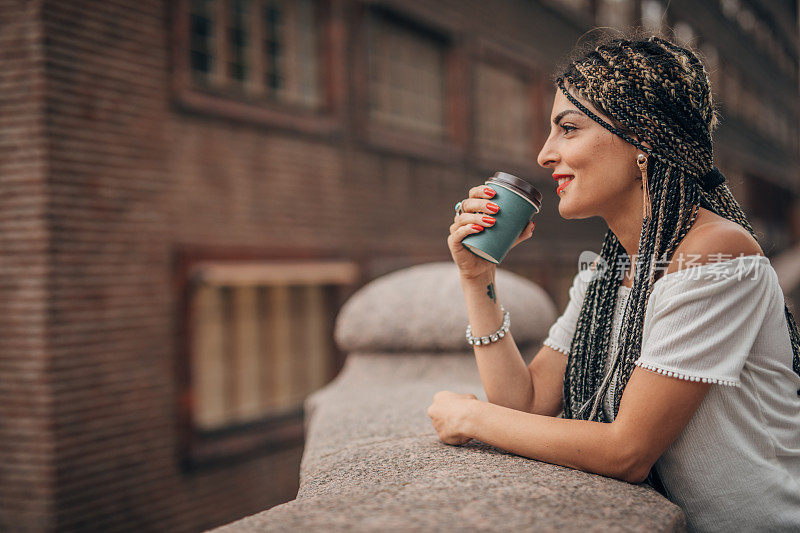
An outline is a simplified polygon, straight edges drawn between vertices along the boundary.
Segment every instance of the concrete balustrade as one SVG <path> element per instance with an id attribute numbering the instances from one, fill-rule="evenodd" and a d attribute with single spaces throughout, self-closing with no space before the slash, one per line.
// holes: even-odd
<path id="1" fill-rule="evenodd" d="M 474 440 L 460 447 L 441 443 L 426 413 L 434 394 L 441 390 L 472 393 L 485 400 L 473 353 L 463 338 L 467 317 L 456 270 L 452 263 L 432 263 L 408 268 L 379 278 L 356 292 L 340 311 L 335 332 L 337 343 L 349 354 L 342 372 L 330 383 L 306 399 L 306 444 L 301 464 L 300 487 L 296 499 L 217 529 L 221 532 L 252 531 L 684 531 L 684 512 L 647 485 L 638 485 L 522 457 Z M 498 269 L 496 284 L 499 298 L 512 317 L 512 330 L 527 363 L 534 356 L 558 312 L 543 289 L 517 275 Z"/>

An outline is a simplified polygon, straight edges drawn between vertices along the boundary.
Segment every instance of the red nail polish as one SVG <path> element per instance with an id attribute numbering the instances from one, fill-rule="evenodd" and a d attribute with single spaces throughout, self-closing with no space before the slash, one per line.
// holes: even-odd
<path id="1" fill-rule="evenodd" d="M 484 194 L 490 197 L 490 198 L 496 195 L 496 191 L 493 190 L 493 189 L 486 187 L 483 192 L 484 192 Z"/>
<path id="2" fill-rule="evenodd" d="M 488 202 L 487 205 L 487 210 L 488 208 L 491 212 L 496 213 L 499 211 L 499 206 L 496 204 L 492 202 Z"/>
<path id="3" fill-rule="evenodd" d="M 489 224 L 494 224 L 496 221 L 496 219 L 492 217 L 486 216 L 482 217 L 482 219 L 483 222 Z"/>
<path id="4" fill-rule="evenodd" d="M 477 231 L 481 231 L 485 228 L 484 227 L 478 224 L 472 224 L 472 228 Z"/>

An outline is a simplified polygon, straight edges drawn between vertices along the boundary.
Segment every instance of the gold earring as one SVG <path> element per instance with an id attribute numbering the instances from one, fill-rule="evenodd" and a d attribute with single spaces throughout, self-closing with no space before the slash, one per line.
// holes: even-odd
<path id="1" fill-rule="evenodd" d="M 643 200 L 643 218 L 651 218 L 651 206 L 647 175 L 647 163 L 648 159 L 646 155 L 642 153 L 639 153 L 636 162 L 642 174 L 642 185 L 644 197 Z"/>

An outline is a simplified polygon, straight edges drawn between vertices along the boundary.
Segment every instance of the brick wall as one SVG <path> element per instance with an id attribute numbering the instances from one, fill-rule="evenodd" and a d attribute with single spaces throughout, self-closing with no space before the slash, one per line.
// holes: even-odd
<path id="1" fill-rule="evenodd" d="M 0 376 L 0 530 L 21 529 L 44 529 L 53 526 L 52 513 L 54 506 L 54 433 L 50 415 L 52 407 L 52 383 L 49 372 L 47 325 L 48 237 L 46 184 L 47 166 L 43 113 L 44 63 L 43 37 L 40 16 L 41 2 L 18 0 L 1 0 L 0 5 L 0 147 Z"/>
<path id="2" fill-rule="evenodd" d="M 189 472 L 181 468 L 178 453 L 176 369 L 180 296 L 173 283 L 175 253 L 186 247 L 233 247 L 301 254 L 310 251 L 359 259 L 368 278 L 417 262 L 449 259 L 445 241 L 454 203 L 495 170 L 466 157 L 454 163 L 389 151 L 366 143 L 353 132 L 357 108 L 349 69 L 344 77 L 341 128 L 336 135 L 295 132 L 178 106 L 171 89 L 172 3 L 161 0 L 0 0 L 0 269 L 0 514 L 0 528 L 199 531 L 294 498 L 301 448 L 293 447 Z M 416 0 L 393 3 L 413 16 L 454 21 L 468 29 L 466 36 L 502 41 L 549 72 L 553 63 L 584 31 L 579 25 L 534 3 L 441 0 L 436 6 Z M 578 250 L 599 248 L 606 226 L 597 219 L 578 224 L 559 219 L 552 178 L 533 163 L 529 168 L 507 168 L 535 181 L 545 197 L 534 238 L 503 265 L 535 278 L 564 306 Z M 342 0 L 348 25 L 356 4 Z M 455 98 L 468 96 L 463 86 Z"/>
<path id="3" fill-rule="evenodd" d="M 31 530 L 72 529 L 192 531 L 212 527 L 291 499 L 296 492 L 301 447 L 294 447 L 210 468 L 182 471 L 178 457 L 176 359 L 179 294 L 173 289 L 173 255 L 184 246 L 213 246 L 310 250 L 360 258 L 369 278 L 418 261 L 448 258 L 445 241 L 454 203 L 491 170 L 376 150 L 359 142 L 351 132 L 354 101 L 346 100 L 341 136 L 303 134 L 229 120 L 213 113 L 187 112 L 174 103 L 170 89 L 171 3 L 158 0 L 84 0 L 32 2 L 1 0 L 0 167 L 2 194 L 0 271 L 4 273 L 0 311 L 3 343 L 2 368 L 0 504 L 2 524 Z M 549 263 L 541 243 L 518 258 Z M 499 25 L 514 20 L 513 8 L 488 15 Z M 544 217 L 557 223 L 553 198 L 547 198 Z M 460 14 L 461 2 L 440 9 Z M 424 13 L 425 2 L 407 5 Z M 551 185 L 539 175 L 544 194 Z M 524 39 L 524 27 L 518 22 L 517 35 Z M 481 10 L 481 2 L 471 2 L 469 9 Z"/>
<path id="4" fill-rule="evenodd" d="M 55 433 L 54 524 L 63 529 L 195 530 L 210 527 L 293 497 L 300 451 L 296 448 L 225 467 L 189 473 L 182 471 L 177 459 L 175 359 L 176 296 L 172 284 L 172 256 L 176 245 L 184 240 L 209 244 L 259 240 L 267 228 L 261 221 L 246 222 L 254 206 L 228 152 L 210 149 L 210 167 L 175 171 L 169 92 L 167 5 L 161 1 L 46 2 L 42 16 L 46 40 L 48 140 L 50 144 L 48 213 L 51 224 L 51 265 L 49 313 L 50 379 L 53 385 L 53 409 L 50 421 Z M 200 191 L 196 199 L 184 194 L 187 185 Z M 241 491 L 242 487 L 261 487 L 254 491 Z M 224 136 L 227 130 L 219 128 L 215 135 Z M 214 172 L 215 164 L 227 171 Z"/>

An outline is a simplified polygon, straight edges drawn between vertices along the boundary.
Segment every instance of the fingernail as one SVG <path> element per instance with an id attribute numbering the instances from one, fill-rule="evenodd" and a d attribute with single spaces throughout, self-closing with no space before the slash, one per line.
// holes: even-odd
<path id="1" fill-rule="evenodd" d="M 471 224 L 472 228 L 477 231 L 481 231 L 485 228 L 484 227 L 478 224 Z"/>
<path id="2" fill-rule="evenodd" d="M 489 196 L 490 198 L 496 195 L 496 191 L 488 187 L 485 187 L 483 191 L 485 195 Z"/>
<path id="3" fill-rule="evenodd" d="M 493 225 L 496 221 L 496 219 L 492 217 L 486 216 L 482 217 L 482 219 L 483 223 L 491 224 Z"/>
<path id="4" fill-rule="evenodd" d="M 488 202 L 487 205 L 487 210 L 488 208 L 491 212 L 496 213 L 498 212 L 500 207 L 496 204 L 492 202 Z"/>

